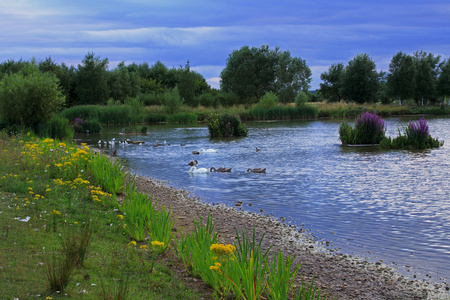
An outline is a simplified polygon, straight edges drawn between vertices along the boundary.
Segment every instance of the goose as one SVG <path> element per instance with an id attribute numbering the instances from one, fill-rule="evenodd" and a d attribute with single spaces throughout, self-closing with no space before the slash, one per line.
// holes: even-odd
<path id="1" fill-rule="evenodd" d="M 199 149 L 199 152 L 211 153 L 215 153 L 219 151 L 218 150 L 212 149 L 207 149 L 205 150 L 204 148 L 200 148 L 202 149 Z"/>
<path id="2" fill-rule="evenodd" d="M 192 166 L 188 172 L 189 173 L 209 173 L 208 169 L 204 168 L 198 168 L 198 169 L 194 166 Z"/>
<path id="3" fill-rule="evenodd" d="M 190 166 L 194 166 L 198 165 L 198 161 L 196 160 L 192 160 L 194 161 L 191 161 L 187 164 Z"/>
<path id="4" fill-rule="evenodd" d="M 210 170 L 210 172 L 231 172 L 231 169 L 233 168 L 229 168 L 221 167 L 216 169 L 215 167 L 211 167 Z"/>
<path id="5" fill-rule="evenodd" d="M 255 173 L 266 173 L 266 168 L 262 169 L 263 168 L 252 168 L 254 169 L 249 168 L 248 170 L 247 168 L 247 172 L 252 173 L 250 172 Z"/>

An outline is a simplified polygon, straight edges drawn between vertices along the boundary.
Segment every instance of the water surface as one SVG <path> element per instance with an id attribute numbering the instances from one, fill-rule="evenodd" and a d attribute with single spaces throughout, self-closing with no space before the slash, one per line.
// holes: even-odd
<path id="1" fill-rule="evenodd" d="M 162 126 L 150 126 L 148 135 L 126 136 L 131 139 L 145 141 L 145 145 L 101 146 L 111 151 L 117 148 L 119 157 L 124 158 L 130 169 L 138 174 L 166 181 L 171 185 L 191 191 L 206 201 L 234 205 L 238 200 L 243 202 L 243 209 L 271 214 L 277 217 L 286 217 L 292 223 L 312 230 L 320 240 L 331 242 L 331 248 L 340 248 L 342 252 L 382 261 L 388 264 L 395 262 L 402 272 L 409 273 L 403 266 L 408 265 L 413 267 L 410 273 L 414 273 L 420 278 L 430 278 L 435 281 L 450 276 L 450 190 L 449 177 L 450 173 L 449 150 L 447 146 L 436 150 L 414 151 L 383 151 L 370 147 L 342 147 L 338 138 L 338 129 L 341 121 L 313 121 L 309 122 L 270 122 L 246 124 L 249 130 L 249 137 L 234 139 L 212 139 L 208 137 L 208 129 L 203 126 L 180 127 Z M 437 118 L 428 121 L 432 136 L 450 142 L 450 119 Z M 200 167 L 232 167 L 232 173 L 189 174 L 187 162 L 197 158 Z M 118 134 L 121 128 L 112 128 L 99 135 L 91 135 L 86 138 L 96 145 L 98 139 L 124 139 Z M 394 118 L 386 120 L 388 129 L 387 135 L 396 136 L 398 127 L 407 124 L 407 119 Z M 219 153 L 193 155 L 192 151 L 202 148 L 219 149 Z M 245 170 L 256 167 L 267 168 L 267 174 L 249 174 Z M 157 140 L 170 146 L 152 147 Z"/>

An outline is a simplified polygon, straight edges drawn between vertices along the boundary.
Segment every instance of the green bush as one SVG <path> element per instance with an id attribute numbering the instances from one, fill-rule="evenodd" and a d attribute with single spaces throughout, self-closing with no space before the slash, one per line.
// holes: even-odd
<path id="1" fill-rule="evenodd" d="M 261 107 L 266 108 L 271 108 L 276 106 L 279 100 L 277 95 L 276 94 L 271 92 L 267 92 L 259 101 L 258 105 Z"/>
<path id="2" fill-rule="evenodd" d="M 355 122 L 355 126 L 356 127 L 352 128 L 346 123 L 341 124 L 339 131 L 340 139 L 343 144 L 379 144 L 385 137 L 385 127 L 384 120 L 379 116 L 375 113 L 371 113 L 367 112 L 363 113 L 357 117 Z"/>
<path id="3" fill-rule="evenodd" d="M 169 114 L 173 114 L 177 112 L 180 108 L 183 103 L 178 90 L 178 87 L 176 87 L 171 90 L 164 93 L 164 105 L 166 110 Z"/>
<path id="4" fill-rule="evenodd" d="M 240 117 L 238 115 L 234 115 L 223 114 L 209 123 L 208 126 L 209 133 L 211 137 L 235 137 L 246 136 L 248 135 L 248 131 L 242 124 Z"/>
<path id="5" fill-rule="evenodd" d="M 301 106 L 305 104 L 309 101 L 309 97 L 308 96 L 305 92 L 302 91 L 298 93 L 295 98 L 295 103 L 296 107 L 297 107 Z"/>
<path id="6" fill-rule="evenodd" d="M 41 73 L 36 65 L 29 65 L 18 73 L 5 75 L 0 82 L 0 118 L 5 122 L 11 125 L 15 124 L 36 130 L 40 123 L 44 123 L 50 120 L 54 114 L 61 109 L 65 101 L 64 97 L 58 86 L 58 80 L 56 76 L 50 73 Z"/>

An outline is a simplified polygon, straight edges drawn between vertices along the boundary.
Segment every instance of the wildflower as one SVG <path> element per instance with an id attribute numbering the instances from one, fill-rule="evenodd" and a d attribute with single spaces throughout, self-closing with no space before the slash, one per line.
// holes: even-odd
<path id="1" fill-rule="evenodd" d="M 52 214 L 55 215 L 61 215 L 60 211 L 53 209 Z"/>
<path id="2" fill-rule="evenodd" d="M 75 221 L 74 224 L 77 225 L 78 223 L 79 222 Z"/>
<path id="3" fill-rule="evenodd" d="M 159 247 L 164 247 L 164 242 L 154 241 L 151 242 L 152 246 Z"/>
<path id="4" fill-rule="evenodd" d="M 20 207 L 18 206 L 16 206 L 16 210 L 20 210 Z"/>
<path id="5" fill-rule="evenodd" d="M 125 217 L 122 215 L 118 215 L 119 220 L 120 219 L 123 219 Z"/>
<path id="6" fill-rule="evenodd" d="M 236 250 L 236 247 L 230 244 L 225 245 L 223 244 L 212 244 L 210 248 L 210 250 L 219 255 L 227 255 L 231 253 Z"/>
<path id="7" fill-rule="evenodd" d="M 131 242 L 127 244 L 130 246 L 136 246 L 137 245 L 136 241 L 131 241 Z"/>
<path id="8" fill-rule="evenodd" d="M 52 300 L 53 298 L 49 296 L 44 299 L 48 300 Z"/>
<path id="9" fill-rule="evenodd" d="M 58 146 L 62 148 L 64 147 L 65 148 L 66 147 L 65 143 L 59 143 Z"/>
<path id="10" fill-rule="evenodd" d="M 221 264 L 218 262 L 217 261 L 214 265 L 209 267 L 209 269 L 215 271 L 220 272 L 220 270 Z"/>
<path id="11" fill-rule="evenodd" d="M 145 250 L 149 249 L 148 248 L 148 246 L 146 245 L 142 245 L 141 244 L 140 249 Z"/>
<path id="12" fill-rule="evenodd" d="M 52 190 L 49 188 L 45 190 L 47 191 L 45 192 L 48 192 Z"/>

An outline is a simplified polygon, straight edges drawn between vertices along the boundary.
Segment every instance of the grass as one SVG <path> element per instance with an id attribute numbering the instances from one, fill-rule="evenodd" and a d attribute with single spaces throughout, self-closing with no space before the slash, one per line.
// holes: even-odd
<path id="1" fill-rule="evenodd" d="M 86 184 L 77 179 L 92 180 L 92 175 L 85 168 L 81 178 L 73 172 L 55 167 L 61 157 L 67 157 L 55 150 L 58 142 L 44 143 L 30 136 L 21 138 L 7 139 L 3 136 L 0 140 L 0 279 L 2 287 L 2 299 L 27 299 L 36 297 L 57 299 L 68 296 L 74 299 L 198 299 L 202 297 L 197 291 L 185 287 L 171 269 L 162 263 L 168 257 L 163 257 L 141 245 L 129 246 L 130 237 L 124 234 L 123 224 L 118 212 L 93 199 Z M 40 160 L 28 157 L 31 152 L 25 150 L 26 145 L 37 145 L 35 155 L 53 153 L 57 161 L 47 161 L 46 167 L 41 168 Z M 77 153 L 76 147 L 68 144 L 65 148 L 71 155 Z M 71 158 L 73 170 L 77 158 Z M 48 145 L 54 152 L 44 152 Z"/>
<path id="2" fill-rule="evenodd" d="M 171 249 L 190 273 L 203 279 L 214 291 L 211 297 L 218 299 L 234 297 L 249 299 L 269 298 L 276 299 L 299 294 L 292 288 L 299 266 L 293 266 L 293 258 L 284 258 L 279 251 L 273 259 L 268 256 L 268 250 L 262 251 L 261 240 L 257 241 L 255 237 L 237 233 L 238 243 L 234 245 L 226 245 L 218 243 L 213 221 L 208 217 L 204 225 L 201 219 L 194 222 L 194 230 L 177 238 L 173 229 L 176 220 L 169 207 L 157 212 L 151 198 L 136 191 L 134 177 L 129 177 L 125 188 L 126 173 L 120 163 L 111 162 L 101 155 L 94 155 L 84 143 L 78 146 L 49 139 L 37 139 L 32 134 L 7 139 L 6 135 L 0 136 L 0 174 L 4 174 L 0 179 L 0 250 L 0 280 L 5 298 L 62 297 L 101 299 L 197 299 L 205 296 L 180 284 L 172 270 L 160 262 L 168 259 Z M 115 194 L 125 189 L 124 202 L 119 204 Z M 111 186 L 115 188 L 109 192 L 105 191 Z"/>

